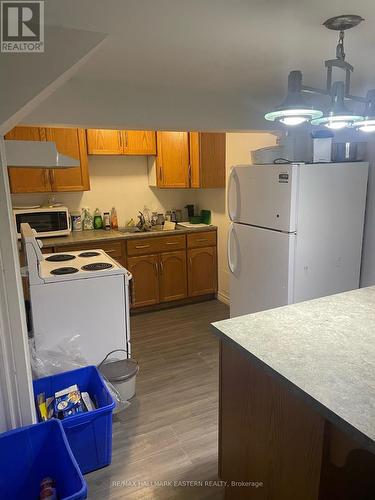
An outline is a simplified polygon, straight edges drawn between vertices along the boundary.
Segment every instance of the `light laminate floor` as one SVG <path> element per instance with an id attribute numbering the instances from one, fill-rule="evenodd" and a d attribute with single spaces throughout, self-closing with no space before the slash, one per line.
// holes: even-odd
<path id="1" fill-rule="evenodd" d="M 218 381 L 218 342 L 210 330 L 209 323 L 229 317 L 229 308 L 217 300 L 133 316 L 131 322 L 132 345 L 133 355 L 140 363 L 140 370 L 137 382 L 137 394 L 129 408 L 114 418 L 113 433 L 113 458 L 111 466 L 92 473 L 86 476 L 89 490 L 89 499 L 223 499 L 223 489 L 219 486 L 208 486 L 206 482 L 217 480 Z M 183 481 L 197 481 L 196 485 L 183 483 Z"/>

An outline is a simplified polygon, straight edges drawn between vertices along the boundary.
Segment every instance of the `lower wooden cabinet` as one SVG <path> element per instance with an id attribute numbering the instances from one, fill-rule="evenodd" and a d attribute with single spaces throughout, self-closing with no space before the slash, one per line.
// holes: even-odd
<path id="1" fill-rule="evenodd" d="M 187 297 L 187 280 L 186 257 L 186 251 L 180 251 L 140 256 L 129 257 L 127 267 L 133 276 L 132 289 L 132 308 L 143 307 L 163 302 L 167 302 L 182 299 Z"/>
<path id="2" fill-rule="evenodd" d="M 143 307 L 159 303 L 159 267 L 158 265 L 159 255 L 150 255 L 129 257 L 127 267 L 133 277 L 131 286 L 132 288 L 132 307 Z"/>
<path id="3" fill-rule="evenodd" d="M 214 293 L 217 291 L 217 256 L 216 247 L 210 247 L 189 248 L 188 252 L 188 295 L 191 297 L 207 294 Z"/>
<path id="4" fill-rule="evenodd" d="M 177 251 L 175 252 L 163 253 L 159 255 L 160 278 L 160 301 L 165 302 L 183 299 L 187 297 L 187 280 L 186 257 L 186 251 Z"/>

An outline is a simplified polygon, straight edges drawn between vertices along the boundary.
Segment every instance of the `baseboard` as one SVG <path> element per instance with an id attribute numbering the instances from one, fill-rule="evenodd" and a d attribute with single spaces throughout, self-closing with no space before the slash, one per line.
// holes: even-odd
<path id="1" fill-rule="evenodd" d="M 225 304 L 229 306 L 230 304 L 230 299 L 228 295 L 226 293 L 219 291 L 217 294 L 217 299 Z"/>

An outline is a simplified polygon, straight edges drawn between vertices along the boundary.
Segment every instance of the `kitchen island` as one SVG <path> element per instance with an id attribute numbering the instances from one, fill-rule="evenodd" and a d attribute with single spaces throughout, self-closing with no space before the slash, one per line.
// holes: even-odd
<path id="1" fill-rule="evenodd" d="M 375 492 L 375 286 L 227 320 L 212 324 L 221 341 L 220 362 L 220 405 L 219 470 L 221 479 L 235 483 L 227 488 L 227 498 L 290 500 L 374 499 Z"/>

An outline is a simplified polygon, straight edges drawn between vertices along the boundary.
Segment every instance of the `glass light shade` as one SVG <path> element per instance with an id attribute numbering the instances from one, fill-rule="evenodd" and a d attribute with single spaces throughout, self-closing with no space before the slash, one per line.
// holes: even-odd
<path id="1" fill-rule="evenodd" d="M 316 110 L 305 108 L 298 108 L 294 109 L 279 109 L 265 114 L 265 119 L 271 121 L 279 121 L 287 125 L 296 125 L 315 118 L 321 117 L 323 114 L 320 110 Z"/>
<path id="2" fill-rule="evenodd" d="M 315 118 L 323 116 L 323 113 L 319 110 L 315 109 L 307 104 L 301 95 L 302 81 L 302 73 L 299 71 L 291 71 L 288 77 L 288 92 L 286 97 L 282 104 L 270 112 L 265 114 L 265 119 L 269 121 L 279 121 L 284 124 L 290 126 L 295 126 Z"/>
<path id="3" fill-rule="evenodd" d="M 375 132 L 375 118 L 373 119 L 366 118 L 365 120 L 361 121 L 356 123 L 356 125 L 360 131 L 371 133 L 369 132 Z"/>
<path id="4" fill-rule="evenodd" d="M 335 129 L 340 129 L 346 127 L 350 127 L 357 122 L 364 120 L 362 116 L 346 114 L 348 115 L 333 115 L 329 114 L 320 118 L 315 119 L 311 121 L 311 125 L 323 125 L 328 128 Z"/>
<path id="5" fill-rule="evenodd" d="M 303 123 L 308 121 L 308 118 L 304 116 L 291 116 L 289 117 L 285 117 L 280 119 L 279 121 L 285 125 L 290 126 L 295 126 Z"/>

